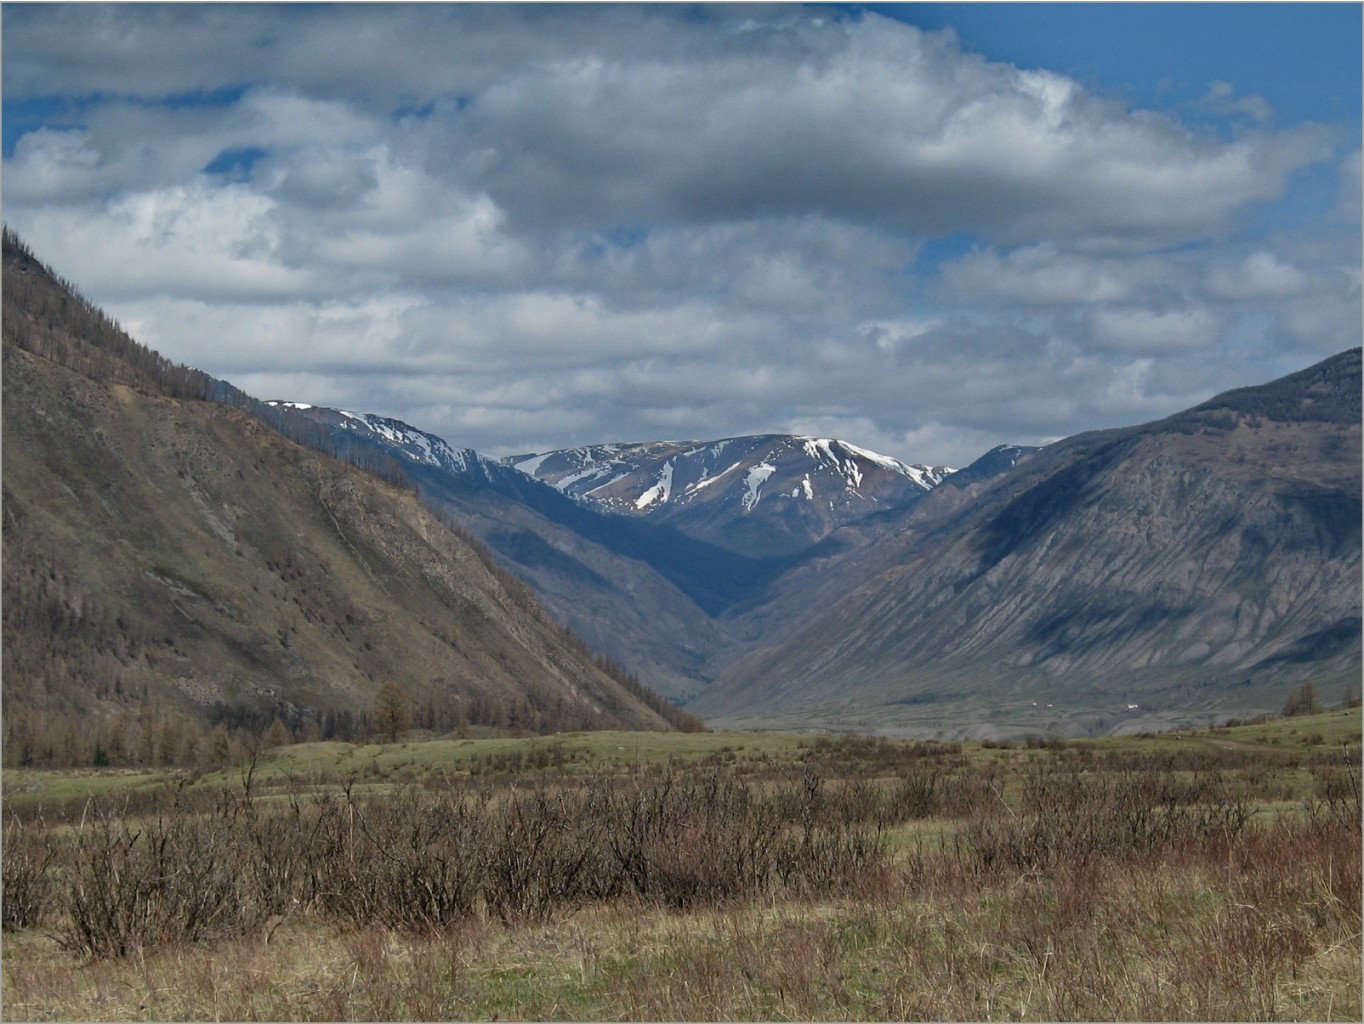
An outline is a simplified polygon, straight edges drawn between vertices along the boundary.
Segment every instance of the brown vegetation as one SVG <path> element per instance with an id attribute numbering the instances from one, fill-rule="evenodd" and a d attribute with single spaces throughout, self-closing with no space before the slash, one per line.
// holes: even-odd
<path id="1" fill-rule="evenodd" d="M 790 762 L 733 749 L 693 762 L 614 770 L 569 758 L 517 761 L 378 789 L 356 777 L 263 787 L 255 760 L 244 763 L 231 789 L 179 784 L 139 798 L 8 808 L 4 866 L 6 943 L 19 951 L 5 966 L 6 1015 L 158 1018 L 405 1019 L 520 1017 L 552 1019 L 1253 1019 L 1284 1017 L 1359 1018 L 1361 782 L 1357 754 L 1200 749 L 1060 745 L 1004 751 L 850 739 L 808 741 Z"/>

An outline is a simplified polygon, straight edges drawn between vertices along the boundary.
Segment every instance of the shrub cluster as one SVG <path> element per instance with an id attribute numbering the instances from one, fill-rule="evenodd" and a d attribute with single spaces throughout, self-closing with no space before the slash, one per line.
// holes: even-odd
<path id="1" fill-rule="evenodd" d="M 494 788 L 469 778 L 366 795 L 349 785 L 324 794 L 254 797 L 249 778 L 241 793 L 209 799 L 182 789 L 165 791 L 153 809 L 89 802 L 78 825 L 57 830 L 14 817 L 6 830 L 4 870 L 6 927 L 27 927 L 53 909 L 59 943 L 89 957 L 118 957 L 149 946 L 250 932 L 295 911 L 350 923 L 422 930 L 444 928 L 477 914 L 508 921 L 540 919 L 596 901 L 628 899 L 655 906 L 692 907 L 786 892 L 813 896 L 855 890 L 888 868 L 879 825 L 850 825 L 829 814 L 820 782 L 789 792 L 767 792 L 719 773 L 683 773 L 667 767 L 629 780 L 601 776 L 582 781 L 544 780 Z"/>
<path id="2" fill-rule="evenodd" d="M 7 812 L 3 857 L 5 930 L 47 924 L 64 947 L 88 957 L 120 957 L 146 947 L 271 931 L 286 914 L 306 914 L 359 929 L 378 926 L 422 933 L 444 930 L 476 918 L 540 922 L 588 905 L 611 901 L 681 910 L 747 901 L 862 896 L 939 883 L 964 891 L 1019 876 L 1104 874 L 1108 866 L 1191 856 L 1235 864 L 1256 847 L 1294 838 L 1299 848 L 1326 851 L 1323 876 L 1340 907 L 1357 906 L 1358 858 L 1330 852 L 1358 846 L 1362 802 L 1357 755 L 1312 759 L 1314 789 L 1301 814 L 1254 828 L 1246 778 L 1204 758 L 1100 758 L 1076 748 L 1025 754 L 1008 769 L 993 761 L 963 766 L 957 751 L 935 749 L 892 760 L 881 746 L 865 745 L 840 766 L 822 746 L 795 768 L 772 765 L 758 778 L 741 765 L 659 766 L 627 773 L 509 774 L 511 766 L 393 786 L 355 778 L 259 792 L 252 762 L 233 791 L 183 783 L 113 803 L 91 799 L 46 822 L 40 814 Z M 885 834 L 890 827 L 930 816 L 956 824 L 892 862 Z M 893 772 L 871 775 L 869 764 L 893 764 Z"/>
<path id="3" fill-rule="evenodd" d="M 1020 808 L 1005 806 L 1008 815 L 977 816 L 951 838 L 959 857 L 976 871 L 1029 870 L 1061 863 L 1083 864 L 1098 858 L 1117 858 L 1238 839 L 1247 827 L 1252 811 L 1246 800 L 1229 792 L 1222 774 L 1214 772 L 1185 777 L 1175 772 L 1098 772 L 1042 761 L 1026 769 Z"/>

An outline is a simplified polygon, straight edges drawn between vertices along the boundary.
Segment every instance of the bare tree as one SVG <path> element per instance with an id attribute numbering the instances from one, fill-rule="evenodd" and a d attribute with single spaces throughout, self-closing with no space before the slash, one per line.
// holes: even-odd
<path id="1" fill-rule="evenodd" d="M 380 684 L 375 694 L 372 715 L 375 732 L 387 742 L 396 742 L 410 726 L 410 712 L 408 699 L 396 682 L 390 680 Z"/>

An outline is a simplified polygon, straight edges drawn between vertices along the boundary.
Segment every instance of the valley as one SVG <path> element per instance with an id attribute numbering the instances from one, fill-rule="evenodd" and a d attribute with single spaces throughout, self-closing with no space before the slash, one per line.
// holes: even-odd
<path id="1" fill-rule="evenodd" d="M 0 1021 L 1364 1021 L 1364 350 L 1361 346 L 1360 4 L 1140 4 L 8 3 L 3 6 L 3 224 L 0 264 Z"/>
<path id="2" fill-rule="evenodd" d="M 1358 1019 L 1360 935 L 1360 351 L 1350 351 L 1271 384 L 1232 392 L 1156 423 L 1077 436 L 1043 448 L 1001 445 L 961 469 L 905 465 L 833 439 L 778 435 L 593 447 L 494 460 L 388 417 L 255 397 L 140 347 L 6 235 L 4 339 L 4 1016 L 31 1019 L 1220 1019 Z"/>
<path id="3" fill-rule="evenodd" d="M 467 455 L 455 470 L 421 457 L 430 441 L 397 444 L 374 431 L 373 444 L 406 453 L 425 497 L 453 515 L 534 588 L 553 614 L 657 688 L 718 725 L 742 728 L 816 728 L 940 738 L 1099 734 L 1169 728 L 1273 709 L 1296 680 L 1311 677 L 1334 691 L 1357 680 L 1360 668 L 1360 471 L 1359 352 L 1353 350 L 1277 382 L 1233 392 L 1156 423 L 1077 436 L 1042 449 L 1001 445 L 962 470 L 909 466 L 833 440 L 775 435 L 717 440 L 598 446 L 492 460 Z"/>
<path id="4" fill-rule="evenodd" d="M 38 757 L 195 758 L 216 725 L 261 732 L 277 718 L 291 738 L 361 738 L 380 680 L 395 682 L 422 727 L 529 730 L 629 726 L 805 729 L 946 740 L 1148 732 L 1276 711 L 1290 688 L 1309 678 L 1329 694 L 1358 685 L 1360 659 L 1360 350 L 1351 350 L 1277 381 L 1232 391 L 1158 422 L 1074 436 L 1043 448 L 1001 444 L 963 468 L 906 464 L 837 439 L 773 434 L 710 440 L 615 443 L 493 459 L 392 418 L 277 398 L 265 402 L 141 348 L 7 235 L 5 345 L 6 728 L 21 764 Z"/>

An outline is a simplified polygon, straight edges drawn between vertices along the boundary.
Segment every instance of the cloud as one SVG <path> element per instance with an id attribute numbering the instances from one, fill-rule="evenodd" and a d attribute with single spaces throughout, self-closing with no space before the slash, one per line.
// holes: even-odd
<path id="1" fill-rule="evenodd" d="M 1214 268 L 1209 275 L 1207 286 L 1209 292 L 1218 297 L 1228 299 L 1262 299 L 1282 298 L 1299 294 L 1307 283 L 1306 275 L 1290 264 L 1280 261 L 1272 252 L 1258 250 L 1233 268 L 1221 267 Z"/>
<path id="2" fill-rule="evenodd" d="M 1229 82 L 1218 80 L 1211 83 L 1203 102 L 1205 107 L 1221 116 L 1245 116 L 1258 123 L 1265 123 L 1271 120 L 1275 114 L 1273 108 L 1264 97 L 1253 94 L 1237 96 L 1234 86 Z"/>
<path id="3" fill-rule="evenodd" d="M 926 337 L 944 326 L 945 321 L 939 318 L 905 319 L 869 322 L 858 325 L 857 330 L 859 334 L 873 341 L 877 348 L 886 353 L 894 353 L 915 343 L 917 339 Z"/>
<path id="4" fill-rule="evenodd" d="M 1052 241 L 1015 249 L 1002 257 L 995 249 L 977 249 L 960 260 L 943 267 L 943 283 L 958 296 L 968 296 L 980 301 L 995 301 L 1028 305 L 1064 305 L 1121 302 L 1163 273 L 1156 261 L 1106 258 L 1060 250 Z"/>
<path id="5" fill-rule="evenodd" d="M 222 301 L 266 297 L 285 299 L 313 290 L 319 285 L 310 269 L 282 267 L 277 254 L 284 241 L 272 199 L 238 185 L 213 189 L 196 180 L 189 184 L 117 196 L 96 213 L 86 208 L 48 204 L 27 213 L 19 220 L 27 236 L 41 239 L 42 256 L 74 281 L 93 283 L 101 300 L 114 302 L 134 296 L 175 295 Z"/>
<path id="6" fill-rule="evenodd" d="M 946 32 L 926 32 L 884 16 L 785 6 L 686 8 L 665 5 L 19 5 L 5 11 L 5 103 L 48 97 L 63 118 L 19 134 L 4 164 L 6 219 L 40 254 L 147 343 L 264 395 L 382 412 L 495 454 L 663 433 L 701 438 L 784 429 L 836 434 L 907 460 L 962 464 L 997 442 L 1029 443 L 1170 411 L 1313 354 L 1358 343 L 1358 153 L 1338 155 L 1328 126 L 1278 125 L 1267 100 L 1214 84 L 1193 123 L 1176 111 L 1132 109 L 1062 74 L 989 60 Z M 1294 212 L 1305 170 L 1334 161 L 1345 185 L 1328 230 Z"/>
<path id="7" fill-rule="evenodd" d="M 1325 157 L 1323 136 L 1310 128 L 1220 142 L 1199 135 L 1158 114 L 1135 114 L 1084 92 L 1074 81 L 1048 72 L 1022 70 L 964 53 L 950 35 L 926 33 L 873 16 L 828 29 L 817 46 L 791 47 L 776 61 L 723 53 L 711 59 L 666 63 L 645 55 L 562 59 L 512 74 L 473 100 L 450 136 L 451 152 L 472 152 L 465 168 L 507 211 L 513 222 L 578 226 L 611 218 L 686 223 L 817 214 L 926 234 L 964 229 L 1009 243 L 1042 235 L 1122 248 L 1159 246 L 1216 234 L 1238 206 L 1279 193 L 1291 172 Z"/>
<path id="8" fill-rule="evenodd" d="M 1096 311 L 1091 318 L 1092 338 L 1101 347 L 1130 353 L 1153 354 L 1181 353 L 1215 346 L 1223 328 L 1220 318 L 1207 309 L 1193 308 L 1165 311 L 1135 308 Z"/>
<path id="9" fill-rule="evenodd" d="M 1348 222 L 1358 222 L 1361 214 L 1361 207 L 1364 190 L 1364 156 L 1357 147 L 1340 162 L 1339 170 L 1340 188 L 1338 210 L 1340 218 Z"/>

